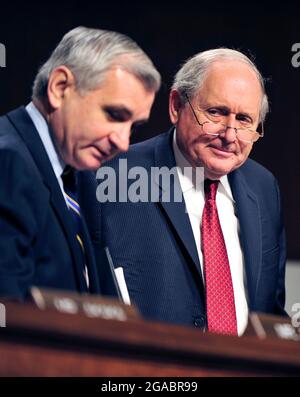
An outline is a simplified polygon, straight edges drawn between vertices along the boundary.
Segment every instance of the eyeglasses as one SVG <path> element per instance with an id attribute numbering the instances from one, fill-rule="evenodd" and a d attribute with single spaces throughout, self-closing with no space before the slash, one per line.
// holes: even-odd
<path id="1" fill-rule="evenodd" d="M 216 137 L 224 133 L 229 129 L 233 129 L 235 131 L 237 139 L 249 143 L 253 143 L 264 136 L 263 124 L 261 124 L 261 132 L 247 128 L 238 128 L 227 126 L 220 121 L 212 122 L 214 121 L 206 121 L 202 123 L 200 122 L 192 105 L 187 94 L 186 93 L 186 97 L 193 114 L 197 122 L 202 128 L 203 132 L 208 135 L 214 136 Z"/>

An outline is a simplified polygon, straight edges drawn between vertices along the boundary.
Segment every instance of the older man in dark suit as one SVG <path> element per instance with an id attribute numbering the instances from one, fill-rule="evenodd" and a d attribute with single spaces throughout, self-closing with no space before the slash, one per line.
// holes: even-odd
<path id="1" fill-rule="evenodd" d="M 95 170 L 116 154 L 128 149 L 130 132 L 133 126 L 148 119 L 153 100 L 160 84 L 160 77 L 149 58 L 130 38 L 115 32 L 79 27 L 67 33 L 37 74 L 33 88 L 32 102 L 25 107 L 21 107 L 0 118 L 0 160 L 1 178 L 0 201 L 0 296 L 25 299 L 32 285 L 81 292 L 101 293 L 101 264 L 94 253 L 83 215 L 85 208 L 81 208 L 77 193 L 77 186 L 85 178 L 90 180 L 88 171 Z M 90 190 L 92 200 L 95 195 L 95 184 Z"/>
<path id="2" fill-rule="evenodd" d="M 131 301 L 138 306 L 145 318 L 193 326 L 219 333 L 241 335 L 246 327 L 249 310 L 280 314 L 284 313 L 285 290 L 284 285 L 286 249 L 280 198 L 277 182 L 270 172 L 248 157 L 255 142 L 263 136 L 263 122 L 268 110 L 268 102 L 262 77 L 253 62 L 242 53 L 228 49 L 216 49 L 197 54 L 186 62 L 176 75 L 170 95 L 170 116 L 174 127 L 169 132 L 131 147 L 126 155 L 121 156 L 123 162 L 127 160 L 128 173 L 133 170 L 128 181 L 129 193 L 135 191 L 138 197 L 137 182 L 132 176 L 140 169 L 144 169 L 149 179 L 139 186 L 144 192 L 150 192 L 148 198 L 128 197 L 127 201 L 118 199 L 116 203 L 107 202 L 100 205 L 103 243 L 109 246 L 116 266 L 122 269 Z M 157 170 L 173 170 L 168 183 L 156 175 Z M 119 173 L 119 159 L 114 159 L 109 165 Z M 98 198 L 101 202 L 101 177 L 99 172 L 99 183 Z M 155 180 L 160 188 L 158 196 L 151 194 L 156 187 Z M 180 201 L 176 195 L 179 190 L 183 196 Z M 140 178 L 145 179 L 145 173 L 140 172 Z"/>

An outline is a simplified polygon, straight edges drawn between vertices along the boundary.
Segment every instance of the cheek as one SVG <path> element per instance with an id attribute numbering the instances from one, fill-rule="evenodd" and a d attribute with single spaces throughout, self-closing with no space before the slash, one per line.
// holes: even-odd
<path id="1" fill-rule="evenodd" d="M 247 159 L 251 151 L 252 147 L 252 145 L 240 145 L 240 149 L 239 153 L 234 156 L 233 161 L 234 165 L 234 169 L 235 169 L 241 166 Z"/>
<path id="2" fill-rule="evenodd" d="M 195 129 L 189 129 L 191 130 L 186 130 L 182 133 L 180 134 L 180 138 L 182 145 L 186 147 L 187 150 L 191 151 L 198 150 L 206 146 L 203 138 L 199 132 L 195 131 Z"/>
<path id="3" fill-rule="evenodd" d="M 211 147 L 210 149 L 211 138 L 210 140 L 205 136 L 200 136 L 197 134 L 195 134 L 190 142 L 190 146 L 191 150 L 198 154 L 202 156 L 211 155 Z"/>
<path id="4" fill-rule="evenodd" d="M 247 158 L 249 155 L 252 149 L 253 145 L 254 144 L 245 144 L 241 143 L 240 146 L 240 156 L 244 158 Z"/>
<path id="5" fill-rule="evenodd" d="M 107 121 L 102 118 L 96 117 L 88 120 L 87 121 L 86 126 L 87 128 L 85 129 L 86 133 L 86 137 L 92 141 L 96 141 L 101 139 L 107 136 L 111 133 L 112 133 L 115 128 L 114 129 L 114 124 Z"/>
<path id="6" fill-rule="evenodd" d="M 104 135 L 105 137 L 105 132 L 102 126 L 97 123 L 87 122 L 83 123 L 77 126 L 75 124 L 75 127 L 73 136 L 73 140 L 78 147 L 78 145 L 80 146 L 84 145 L 85 146 L 90 144 L 91 145 L 98 141 L 98 140 L 103 138 Z"/>

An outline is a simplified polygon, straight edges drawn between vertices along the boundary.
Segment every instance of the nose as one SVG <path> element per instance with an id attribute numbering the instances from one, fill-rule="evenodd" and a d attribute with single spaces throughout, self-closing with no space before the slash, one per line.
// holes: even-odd
<path id="1" fill-rule="evenodd" d="M 219 135 L 220 137 L 228 143 L 232 143 L 236 141 L 237 138 L 236 137 L 237 132 L 235 127 L 228 126 L 224 126 L 224 128 Z"/>
<path id="2" fill-rule="evenodd" d="M 229 115 L 224 123 L 224 130 L 220 133 L 220 137 L 225 140 L 226 140 L 227 143 L 232 143 L 236 141 L 237 127 L 235 126 L 236 122 L 234 115 Z"/>
<path id="3" fill-rule="evenodd" d="M 124 152 L 128 150 L 130 141 L 131 125 L 129 124 L 125 124 L 127 125 L 121 126 L 123 127 L 117 130 L 119 131 L 115 131 L 109 136 L 110 141 L 115 147 L 117 152 Z"/>

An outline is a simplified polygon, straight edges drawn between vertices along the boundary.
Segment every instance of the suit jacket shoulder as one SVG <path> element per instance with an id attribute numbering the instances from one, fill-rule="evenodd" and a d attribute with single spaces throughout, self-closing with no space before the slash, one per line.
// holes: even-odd
<path id="1" fill-rule="evenodd" d="M 81 291 L 86 291 L 84 277 L 79 268 L 78 258 L 81 252 L 76 245 L 71 219 L 61 191 L 49 159 L 32 121 L 24 108 L 20 108 L 0 118 L 0 167 L 1 171 L 0 212 L 0 296 L 7 296 L 22 299 L 26 297 L 32 285 L 51 288 L 56 288 Z"/>

